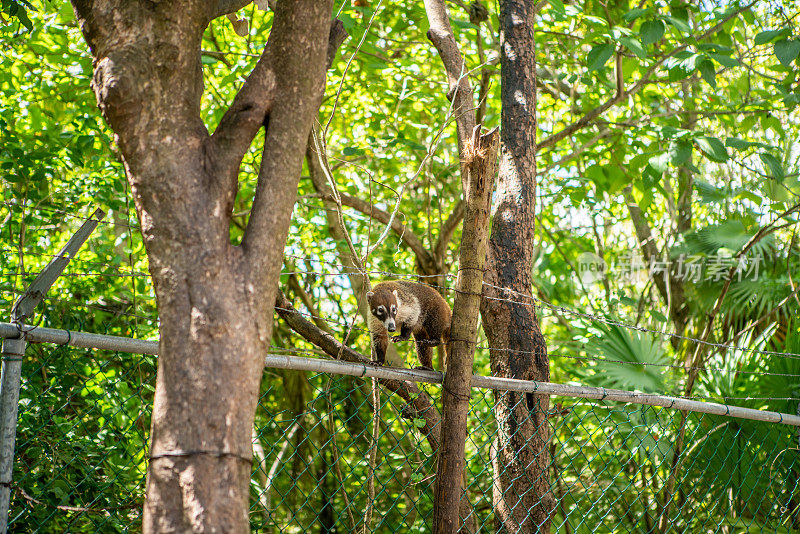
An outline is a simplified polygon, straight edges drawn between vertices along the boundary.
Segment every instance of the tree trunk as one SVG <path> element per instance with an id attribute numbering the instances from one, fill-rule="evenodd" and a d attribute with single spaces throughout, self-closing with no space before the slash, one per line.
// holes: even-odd
<path id="1" fill-rule="evenodd" d="M 280 265 L 308 133 L 321 100 L 332 3 L 307 0 L 279 3 L 267 48 L 212 137 L 201 120 L 200 103 L 203 88 L 200 46 L 203 31 L 212 19 L 248 2 L 166 1 L 151 3 L 120 0 L 73 0 L 76 15 L 94 58 L 93 88 L 103 115 L 116 134 L 139 217 L 159 307 L 160 325 L 159 363 L 152 421 L 151 446 L 143 524 L 143 532 L 249 532 L 249 483 L 252 453 L 251 433 L 263 365 L 272 330 L 272 316 Z M 241 248 L 229 244 L 229 229 L 241 158 L 269 115 L 269 122 L 253 208 Z"/>
<path id="2" fill-rule="evenodd" d="M 497 206 L 490 240 L 485 293 L 481 306 L 484 328 L 490 348 L 492 375 L 508 378 L 544 381 L 550 380 L 545 340 L 540 331 L 535 311 L 531 275 L 534 247 L 534 214 L 536 194 L 536 114 L 534 19 L 535 15 L 533 3 L 522 0 L 500 0 L 501 51 L 501 161 L 495 201 Z M 555 505 L 550 489 L 548 470 L 550 459 L 548 444 L 550 433 L 547 419 L 549 400 L 548 396 L 497 391 L 494 409 L 498 430 L 491 454 L 494 472 L 493 497 L 499 532 L 520 533 L 549 532 L 551 514 Z"/>
<path id="3" fill-rule="evenodd" d="M 468 510 L 463 504 L 462 487 L 465 465 L 466 422 L 470 396 L 479 309 L 486 256 L 486 249 L 492 193 L 497 166 L 498 135 L 495 129 L 483 136 L 474 138 L 471 144 L 473 151 L 473 160 L 466 162 L 469 188 L 466 192 L 466 204 L 459 260 L 459 270 L 450 337 L 450 352 L 442 389 L 442 443 L 439 451 L 437 474 L 434 495 L 434 533 L 455 533 L 460 523 L 464 525 L 463 531 L 473 532 L 475 518 L 464 517 L 463 511 Z"/>

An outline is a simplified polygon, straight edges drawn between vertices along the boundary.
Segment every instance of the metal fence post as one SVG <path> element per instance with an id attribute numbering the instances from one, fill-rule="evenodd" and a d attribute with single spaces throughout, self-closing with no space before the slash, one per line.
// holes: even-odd
<path id="1" fill-rule="evenodd" d="M 49 289 L 91 234 L 105 214 L 102 210 L 97 209 L 75 233 L 67 243 L 39 274 L 12 307 L 11 319 L 20 332 L 19 337 L 4 339 L 2 346 L 2 370 L 0 374 L 0 534 L 7 534 L 8 522 L 18 412 L 22 362 L 26 346 L 24 322 L 43 299 Z"/>
<path id="2" fill-rule="evenodd" d="M 8 519 L 11 488 L 18 407 L 21 378 L 21 366 L 26 344 L 23 332 L 18 339 L 7 338 L 2 341 L 2 370 L 0 378 L 0 534 L 6 534 Z"/>

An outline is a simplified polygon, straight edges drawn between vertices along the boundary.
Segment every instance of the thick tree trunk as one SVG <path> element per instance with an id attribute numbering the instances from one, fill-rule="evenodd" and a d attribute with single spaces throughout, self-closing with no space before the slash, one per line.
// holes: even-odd
<path id="1" fill-rule="evenodd" d="M 486 277 L 487 285 L 481 307 L 484 328 L 490 348 L 492 375 L 527 380 L 549 381 L 549 369 L 545 340 L 541 334 L 533 304 L 531 274 L 534 246 L 534 217 L 536 185 L 535 137 L 537 125 L 535 112 L 536 96 L 535 86 L 534 3 L 523 0 L 500 0 L 501 52 L 501 161 L 495 201 L 497 210 L 494 216 Z M 550 430 L 547 419 L 550 399 L 546 396 L 497 391 L 494 409 L 498 432 L 491 453 L 494 473 L 493 496 L 498 532 L 519 533 L 549 532 L 551 515 L 554 505 L 548 478 Z"/>
<path id="2" fill-rule="evenodd" d="M 309 0 L 279 3 L 267 48 L 212 137 L 199 117 L 203 85 L 200 50 L 201 34 L 213 18 L 247 2 L 169 1 L 146 3 L 117 0 L 73 0 L 76 14 L 94 57 L 93 89 L 105 118 L 116 134 L 139 216 L 159 306 L 160 326 L 159 364 L 152 422 L 151 449 L 143 524 L 144 532 L 249 532 L 248 507 L 252 450 L 251 433 L 263 364 L 270 337 L 279 270 L 307 138 L 321 98 L 332 3 Z M 241 158 L 269 114 L 269 122 L 254 203 L 241 248 L 229 243 L 229 226 Z"/>

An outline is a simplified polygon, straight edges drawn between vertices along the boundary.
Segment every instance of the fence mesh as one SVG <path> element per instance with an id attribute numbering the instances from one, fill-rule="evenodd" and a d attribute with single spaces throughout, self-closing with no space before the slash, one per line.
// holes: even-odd
<path id="1" fill-rule="evenodd" d="M 800 528 L 800 458 L 795 427 L 690 413 L 686 421 L 685 446 L 677 462 L 672 456 L 681 421 L 681 413 L 653 407 L 553 398 L 546 424 L 549 435 L 547 473 L 529 471 L 525 476 L 546 474 L 555 505 L 551 511 L 551 532 L 797 532 Z M 422 431 L 422 421 L 412 418 L 399 397 L 381 388 L 378 436 L 374 472 L 370 460 L 373 443 L 372 380 L 267 368 L 256 417 L 251 498 L 251 526 L 256 532 L 358 532 L 429 532 L 432 521 L 435 453 Z M 25 352 L 10 520 L 10 532 L 135 532 L 140 530 L 155 364 L 154 357 L 34 344 Z M 508 392 L 473 389 L 469 416 L 464 496 L 471 514 L 466 524 L 475 532 L 501 532 L 492 484 L 498 474 L 492 462 L 492 449 L 501 440 L 493 410 L 495 402 L 507 402 Z M 671 471 L 676 473 L 670 506 L 663 506 Z M 440 386 L 420 385 L 437 403 Z"/>

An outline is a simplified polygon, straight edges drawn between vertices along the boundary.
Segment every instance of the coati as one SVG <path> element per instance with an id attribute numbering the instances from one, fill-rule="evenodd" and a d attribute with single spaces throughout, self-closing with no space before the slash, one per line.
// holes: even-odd
<path id="1" fill-rule="evenodd" d="M 418 358 L 423 368 L 433 370 L 433 346 L 445 343 L 445 367 L 449 350 L 450 327 L 452 313 L 450 307 L 441 295 L 429 285 L 406 281 L 384 281 L 375 285 L 372 291 L 366 293 L 371 313 L 369 325 L 373 338 L 373 350 L 378 363 L 384 365 L 389 339 L 389 332 L 400 331 L 399 335 L 391 337 L 393 342 L 409 340 L 410 335 L 414 335 Z"/>

